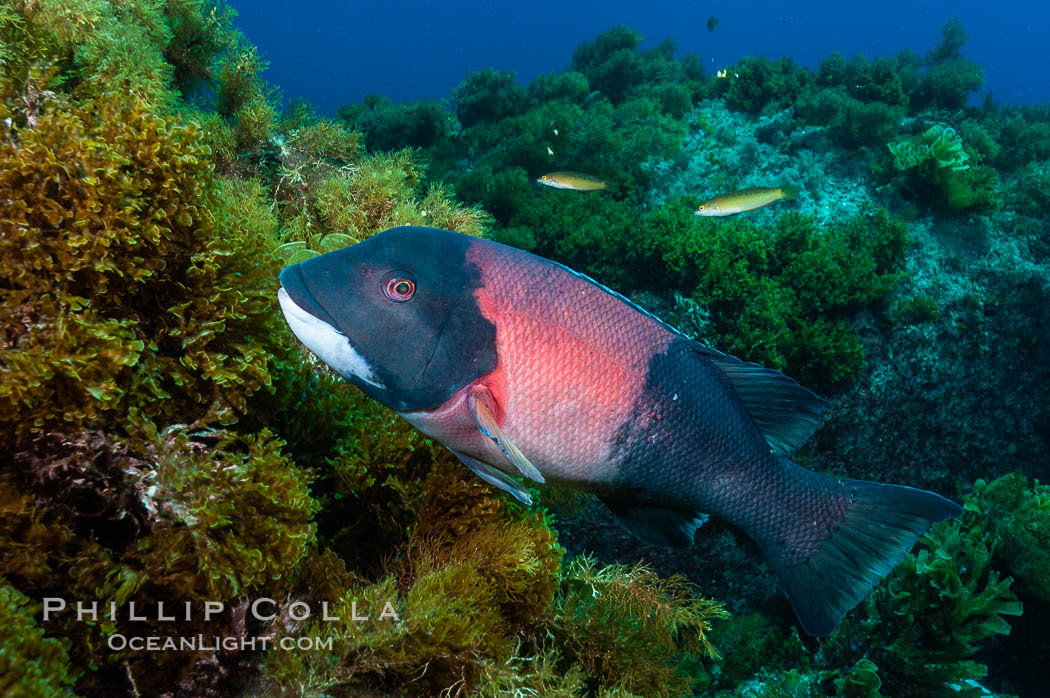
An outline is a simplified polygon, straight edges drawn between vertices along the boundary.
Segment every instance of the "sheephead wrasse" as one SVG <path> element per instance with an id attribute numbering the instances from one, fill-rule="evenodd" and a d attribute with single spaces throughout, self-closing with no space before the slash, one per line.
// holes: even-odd
<path id="1" fill-rule="evenodd" d="M 685 549 L 709 513 L 741 527 L 764 551 L 806 631 L 826 635 L 904 555 L 931 523 L 961 513 L 958 505 L 933 493 L 906 487 L 830 477 L 801 468 L 786 457 L 813 433 L 826 402 L 781 373 L 733 358 L 697 343 L 605 287 L 557 263 L 494 242 L 433 228 L 396 227 L 357 244 L 284 268 L 278 296 L 287 321 L 300 340 L 329 366 L 450 450 L 482 479 L 531 504 L 521 479 L 576 487 L 598 495 L 630 533 L 651 544 Z"/>

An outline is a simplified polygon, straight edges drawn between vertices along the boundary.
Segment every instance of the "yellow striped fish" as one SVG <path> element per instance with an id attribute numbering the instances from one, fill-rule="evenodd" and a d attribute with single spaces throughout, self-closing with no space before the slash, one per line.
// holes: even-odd
<path id="1" fill-rule="evenodd" d="M 590 175 L 568 171 L 557 171 L 542 175 L 536 181 L 544 185 L 560 189 L 566 189 L 578 191 L 590 191 L 603 190 L 607 188 L 606 182 Z"/>
<path id="2" fill-rule="evenodd" d="M 797 198 L 799 191 L 795 185 L 771 188 L 750 188 L 736 191 L 711 198 L 700 205 L 694 215 L 703 216 L 726 216 L 763 207 L 782 199 L 792 199 Z"/>

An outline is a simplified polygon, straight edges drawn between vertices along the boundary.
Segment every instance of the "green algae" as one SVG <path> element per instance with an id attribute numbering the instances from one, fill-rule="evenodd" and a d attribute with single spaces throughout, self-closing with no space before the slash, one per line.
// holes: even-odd
<path id="1" fill-rule="evenodd" d="M 887 144 L 897 170 L 914 172 L 913 178 L 938 191 L 944 205 L 948 210 L 956 213 L 970 209 L 987 210 L 998 207 L 998 176 L 994 169 L 980 163 L 982 158 L 974 149 L 967 149 L 955 129 L 943 124 L 935 124 L 918 136 L 907 137 Z M 985 148 L 992 149 L 990 142 Z"/>
<path id="2" fill-rule="evenodd" d="M 29 598 L 10 585 L 0 586 L 0 678 L 0 690 L 6 695 L 28 695 L 55 698 L 75 695 L 70 688 L 76 678 L 76 674 L 71 672 L 68 662 L 66 643 L 47 636 L 34 620 L 35 611 Z"/>
<path id="3" fill-rule="evenodd" d="M 1015 578 L 1020 588 L 1043 602 L 1050 601 L 1050 509 L 1050 487 L 1040 484 L 1037 479 L 1033 484 L 1022 473 L 1012 473 L 990 482 L 979 480 L 975 483 L 973 497 L 967 501 L 966 508 L 983 516 L 988 523 L 988 527 L 997 540 L 996 555 Z"/>
<path id="4" fill-rule="evenodd" d="M 712 625 L 728 615 L 721 605 L 696 595 L 684 577 L 661 578 L 643 565 L 598 567 L 593 560 L 585 557 L 572 560 L 561 577 L 559 592 L 554 604 L 554 616 L 551 633 L 564 656 L 598 679 L 598 693 L 620 691 L 635 695 L 676 695 L 688 693 L 698 679 L 690 659 L 696 657 L 719 658 L 718 652 L 708 638 Z"/>
<path id="5" fill-rule="evenodd" d="M 963 148 L 962 140 L 954 129 L 941 124 L 930 126 L 921 136 L 891 143 L 887 146 L 894 157 L 894 163 L 898 170 L 910 169 L 930 160 L 936 169 L 947 168 L 958 171 L 970 169 L 970 165 L 966 164 L 969 157 Z"/>

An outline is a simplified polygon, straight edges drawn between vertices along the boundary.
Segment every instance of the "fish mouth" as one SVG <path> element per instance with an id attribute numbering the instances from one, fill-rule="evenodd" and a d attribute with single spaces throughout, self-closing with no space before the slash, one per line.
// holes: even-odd
<path id="1" fill-rule="evenodd" d="M 346 379 L 355 378 L 373 387 L 386 390 L 385 385 L 375 377 L 374 369 L 355 347 L 347 335 L 342 332 L 334 319 L 317 301 L 307 287 L 298 264 L 283 270 L 279 276 L 282 287 L 278 291 L 278 300 L 288 325 L 299 340 L 322 361 Z"/>
<path id="2" fill-rule="evenodd" d="M 277 294 L 280 301 L 282 292 L 293 304 L 293 312 L 308 314 L 330 326 L 333 330 L 338 327 L 337 323 L 330 315 L 317 301 L 307 287 L 299 264 L 295 264 L 284 269 L 280 272 L 279 281 L 282 287 Z M 285 302 L 281 300 L 281 306 L 285 313 L 289 312 Z"/>

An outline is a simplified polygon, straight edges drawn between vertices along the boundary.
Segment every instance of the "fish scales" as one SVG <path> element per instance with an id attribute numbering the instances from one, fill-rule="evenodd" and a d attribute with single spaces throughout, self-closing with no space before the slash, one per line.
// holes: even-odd
<path id="1" fill-rule="evenodd" d="M 741 527 L 765 552 L 804 628 L 823 636 L 897 563 L 931 523 L 961 513 L 959 506 L 933 493 L 904 487 L 830 477 L 801 468 L 786 457 L 814 432 L 825 402 L 784 375 L 705 348 L 605 287 L 561 265 L 507 246 L 438 229 L 398 227 L 345 249 L 308 260 L 282 270 L 279 299 L 292 330 L 315 353 L 366 392 L 451 449 L 478 476 L 528 504 L 532 499 L 518 478 L 564 484 L 595 493 L 632 534 L 651 544 L 682 548 L 692 544 L 694 531 L 710 513 Z"/>
<path id="2" fill-rule="evenodd" d="M 496 372 L 506 393 L 507 433 L 550 480 L 586 489 L 615 501 L 628 499 L 685 511 L 698 511 L 723 516 L 744 527 L 761 545 L 797 517 L 795 549 L 810 549 L 829 526 L 820 522 L 840 517 L 841 505 L 819 512 L 826 490 L 810 498 L 806 491 L 822 481 L 813 482 L 802 468 L 787 468 L 775 458 L 726 380 L 711 362 L 691 356 L 691 341 L 586 278 L 559 266 L 514 250 L 498 250 L 480 244 L 466 256 L 479 267 L 483 286 L 475 291 L 481 310 L 495 325 L 500 364 Z M 755 482 L 762 482 L 762 498 L 754 497 Z"/>
<path id="3" fill-rule="evenodd" d="M 588 279 L 559 266 L 524 253 L 480 246 L 467 254 L 478 261 L 483 286 L 475 292 L 482 312 L 494 323 L 500 364 L 496 371 L 506 388 L 507 429 L 520 437 L 519 447 L 543 459 L 542 471 L 555 479 L 578 480 L 581 473 L 589 474 L 588 488 L 612 495 L 621 487 L 664 496 L 695 491 L 693 484 L 681 479 L 696 472 L 695 453 L 686 453 L 688 441 L 708 438 L 705 453 L 714 461 L 729 457 L 749 441 L 764 444 L 755 430 L 745 435 L 718 423 L 701 429 L 702 422 L 716 420 L 726 411 L 704 415 L 702 394 L 691 381 L 701 378 L 698 372 L 688 376 L 678 364 L 656 369 L 665 373 L 663 385 L 650 384 L 651 363 L 678 337 L 669 328 Z M 735 399 L 726 390 L 707 403 Z M 683 461 L 690 461 L 682 473 L 674 470 Z M 740 408 L 740 423 L 748 427 Z"/>
<path id="4" fill-rule="evenodd" d="M 661 340 L 659 327 L 615 311 L 620 302 L 591 283 L 558 266 L 540 262 L 531 256 L 495 255 L 483 246 L 470 252 L 480 268 L 483 286 L 476 291 L 481 310 L 497 326 L 497 350 L 500 360 L 497 370 L 507 387 L 508 430 L 514 430 L 544 464 L 541 469 L 554 480 L 578 484 L 611 479 L 606 467 L 611 462 L 613 445 L 608 437 L 629 417 L 633 396 L 643 388 L 646 357 L 642 348 Z"/>

